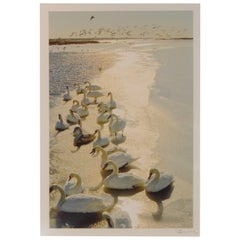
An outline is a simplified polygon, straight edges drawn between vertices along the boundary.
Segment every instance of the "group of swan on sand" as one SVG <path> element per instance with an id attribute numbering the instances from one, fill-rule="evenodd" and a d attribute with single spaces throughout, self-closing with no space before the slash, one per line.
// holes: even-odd
<path id="1" fill-rule="evenodd" d="M 101 212 L 103 218 L 107 221 L 109 228 L 127 228 L 132 227 L 130 217 L 127 212 L 121 211 L 115 216 L 111 216 L 111 209 L 116 205 L 116 200 L 109 194 L 95 192 L 102 187 L 107 189 L 122 190 L 127 190 L 139 188 L 149 193 L 154 193 L 159 192 L 171 185 L 175 181 L 172 175 L 162 172 L 155 168 L 150 169 L 148 178 L 146 179 L 128 172 L 119 172 L 120 169 L 124 168 L 139 159 L 139 157 L 135 157 L 123 150 L 118 145 L 126 140 L 126 136 L 123 135 L 123 131 L 126 126 L 126 121 L 118 116 L 112 111 L 118 106 L 114 100 L 111 92 L 108 92 L 109 102 L 105 103 L 103 102 L 97 103 L 97 98 L 105 95 L 98 91 L 102 88 L 97 85 L 93 85 L 89 82 L 85 82 L 86 86 L 82 89 L 80 84 L 74 84 L 77 88 L 75 93 L 84 95 L 81 105 L 78 100 L 74 99 L 72 107 L 69 110 L 69 115 L 66 116 L 67 124 L 60 113 L 58 116 L 59 120 L 55 125 L 55 129 L 59 132 L 69 129 L 69 124 L 73 125 L 77 124 L 74 129 L 72 134 L 74 138 L 73 145 L 77 147 L 77 151 L 83 145 L 92 143 L 92 151 L 89 153 L 94 157 L 99 157 L 101 161 L 100 166 L 100 170 L 107 172 L 112 171 L 95 186 L 88 187 L 84 185 L 80 176 L 75 173 L 70 173 L 63 187 L 57 184 L 53 184 L 50 188 L 50 193 L 56 191 L 60 192 L 60 198 L 56 207 L 58 211 L 70 213 L 94 213 Z M 97 105 L 98 116 L 95 122 L 102 127 L 91 133 L 86 132 L 82 127 L 81 118 L 87 117 L 89 113 L 87 105 L 91 104 L 88 97 L 93 97 L 95 100 L 91 103 Z M 115 144 L 115 148 L 108 151 L 104 148 L 108 146 L 110 142 L 108 138 L 100 136 L 103 125 L 108 123 L 109 135 L 112 136 L 112 143 Z M 67 93 L 62 97 L 65 102 L 73 100 L 67 86 Z"/>

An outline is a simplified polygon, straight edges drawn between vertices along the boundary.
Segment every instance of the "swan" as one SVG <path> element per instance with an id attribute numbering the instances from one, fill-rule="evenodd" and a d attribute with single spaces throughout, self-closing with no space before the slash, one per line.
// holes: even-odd
<path id="1" fill-rule="evenodd" d="M 113 99 L 112 92 L 108 92 L 108 96 L 110 96 L 110 100 L 109 100 L 108 104 L 107 104 L 110 109 L 115 109 L 117 105 L 115 101 Z"/>
<path id="2" fill-rule="evenodd" d="M 102 113 L 101 111 L 97 117 L 97 123 L 101 125 L 102 125 L 109 122 L 109 118 L 110 114 L 109 113 L 105 111 L 106 112 L 103 111 Z"/>
<path id="3" fill-rule="evenodd" d="M 63 95 L 63 101 L 67 102 L 68 101 L 72 100 L 72 96 L 71 96 L 69 91 L 69 87 L 67 85 L 66 90 L 67 88 L 67 93 Z"/>
<path id="4" fill-rule="evenodd" d="M 63 121 L 61 114 L 58 114 L 59 121 L 57 121 L 55 126 L 55 130 L 59 131 L 63 131 L 69 128 L 69 125 Z"/>
<path id="5" fill-rule="evenodd" d="M 107 153 L 103 148 L 99 146 L 94 146 L 91 152 L 91 153 L 94 157 L 95 152 L 97 157 L 100 152 L 102 153 L 101 160 L 102 158 L 101 164 L 101 168 L 105 170 L 109 170 L 113 169 L 111 165 L 105 166 L 106 162 L 107 162 L 110 160 L 113 162 L 118 169 L 122 167 L 124 167 L 137 160 L 138 158 L 139 157 L 135 158 L 131 156 L 131 155 L 124 152 L 119 152 L 113 153 L 109 155 Z"/>
<path id="6" fill-rule="evenodd" d="M 77 112 L 76 112 L 79 116 L 83 118 L 88 116 L 89 114 L 89 113 L 87 105 L 82 103 L 80 108 L 78 108 Z"/>
<path id="7" fill-rule="evenodd" d="M 95 99 L 94 100 L 93 103 L 97 103 L 97 98 L 105 96 L 103 94 L 103 93 L 96 91 L 90 91 L 87 93 L 87 97 L 91 97 Z"/>
<path id="8" fill-rule="evenodd" d="M 89 91 L 94 91 L 103 89 L 100 87 L 101 86 L 91 84 L 89 81 L 86 81 L 83 83 L 89 85 L 87 86 L 86 86 Z"/>
<path id="9" fill-rule="evenodd" d="M 83 94 L 83 88 L 80 87 L 80 83 L 75 83 L 74 86 L 77 86 L 76 93 L 79 94 Z"/>
<path id="10" fill-rule="evenodd" d="M 57 205 L 57 208 L 59 211 L 71 213 L 93 213 L 106 211 L 112 207 L 114 203 L 114 201 L 113 197 L 107 194 L 83 194 L 85 193 L 78 194 L 74 194 L 67 197 L 66 197 L 63 189 L 59 186 L 55 184 L 50 187 L 49 192 L 58 191 L 60 192 L 61 196 Z"/>
<path id="11" fill-rule="evenodd" d="M 97 138 L 93 143 L 94 148 L 96 146 L 104 147 L 103 148 L 109 145 L 109 139 L 106 137 L 101 137 L 101 133 L 99 129 L 97 130 L 96 130 L 98 134 L 98 137 Z"/>
<path id="12" fill-rule="evenodd" d="M 95 190 L 99 189 L 103 184 L 106 188 L 122 190 L 132 189 L 140 187 L 144 187 L 145 180 L 140 177 L 137 176 L 130 173 L 119 173 L 118 169 L 115 163 L 111 161 L 107 161 L 104 166 L 103 169 L 107 168 L 110 164 L 113 170 L 111 174 L 104 179 L 95 187 L 90 188 L 90 190 Z"/>
<path id="13" fill-rule="evenodd" d="M 71 114 L 67 115 L 67 117 L 66 118 L 68 123 L 73 124 L 79 123 L 78 122 L 79 118 L 80 119 L 79 115 L 75 113 L 70 109 L 69 112 Z"/>
<path id="14" fill-rule="evenodd" d="M 81 104 L 88 105 L 90 104 L 90 102 L 89 98 L 87 98 L 86 94 L 87 96 L 86 90 L 85 88 L 83 92 L 84 96 L 81 102 Z"/>
<path id="15" fill-rule="evenodd" d="M 126 136 L 120 135 L 118 134 L 112 138 L 111 141 L 113 144 L 117 145 L 122 143 L 126 141 Z"/>
<path id="16" fill-rule="evenodd" d="M 104 102 L 100 102 L 99 104 L 98 102 L 97 108 L 98 106 L 98 111 L 99 113 L 106 112 L 107 112 L 107 111 L 111 113 L 111 110 L 107 104 L 104 104 Z"/>
<path id="17" fill-rule="evenodd" d="M 78 123 L 78 127 L 75 127 L 72 134 L 75 138 L 77 135 L 83 134 L 84 135 L 89 134 L 87 131 L 82 128 L 82 123 L 80 119 L 79 118 L 77 125 Z"/>
<path id="18" fill-rule="evenodd" d="M 66 181 L 64 185 L 64 188 L 63 189 L 65 193 L 68 196 L 69 195 L 81 193 L 84 191 L 84 186 L 83 188 L 81 178 L 78 174 L 72 173 L 71 173 Z M 72 179 L 74 179 L 77 181 L 72 181 Z"/>
<path id="19" fill-rule="evenodd" d="M 108 117 L 111 119 L 109 123 L 109 127 L 110 135 L 117 134 L 117 132 L 122 131 L 122 135 L 123 135 L 123 131 L 126 125 L 126 121 L 125 120 L 120 118 L 115 114 L 112 114 Z"/>
<path id="20" fill-rule="evenodd" d="M 108 224 L 109 228 L 132 228 L 132 225 L 131 220 L 129 214 L 125 211 L 118 210 L 115 214 L 111 214 L 105 211 L 102 213 L 102 217 L 105 218 Z"/>
<path id="21" fill-rule="evenodd" d="M 161 174 L 158 169 L 154 168 L 152 168 L 151 170 L 150 168 L 148 180 L 146 184 L 145 185 L 145 190 L 148 192 L 158 192 L 164 189 L 169 186 L 169 185 L 173 183 L 174 179 L 173 176 L 163 172 Z"/>
<path id="22" fill-rule="evenodd" d="M 78 100 L 73 100 L 73 104 L 71 108 L 71 109 L 73 112 L 77 112 L 78 108 L 79 110 L 80 105 Z"/>
<path id="23" fill-rule="evenodd" d="M 90 143 L 94 140 L 96 136 L 95 136 L 97 132 L 97 130 L 92 134 L 88 133 L 90 134 L 83 134 L 82 129 L 79 127 L 75 127 L 74 132 L 74 136 L 75 134 L 73 145 L 78 147 L 78 149 L 83 145 L 89 144 Z"/>

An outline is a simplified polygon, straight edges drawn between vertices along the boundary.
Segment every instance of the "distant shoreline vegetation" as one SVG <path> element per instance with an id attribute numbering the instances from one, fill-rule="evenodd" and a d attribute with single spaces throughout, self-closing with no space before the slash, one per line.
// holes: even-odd
<path id="1" fill-rule="evenodd" d="M 87 44 L 96 43 L 100 43 L 100 41 L 105 40 L 132 40 L 137 38 L 109 38 L 93 39 L 75 39 L 63 38 L 59 38 L 57 39 L 49 39 L 49 45 L 60 45 L 77 44 Z M 194 38 L 192 37 L 182 37 L 178 38 L 142 38 L 145 40 L 149 39 L 158 40 L 191 40 Z M 141 39 L 140 37 L 139 39 Z"/>

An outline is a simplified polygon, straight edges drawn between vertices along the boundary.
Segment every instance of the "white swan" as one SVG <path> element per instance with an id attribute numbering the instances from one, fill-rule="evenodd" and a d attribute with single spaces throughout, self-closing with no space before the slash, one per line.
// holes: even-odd
<path id="1" fill-rule="evenodd" d="M 77 86 L 76 93 L 79 94 L 83 94 L 83 88 L 81 88 L 80 83 L 75 83 L 74 86 Z"/>
<path id="2" fill-rule="evenodd" d="M 115 109 L 117 106 L 116 102 L 113 100 L 112 92 L 108 92 L 108 96 L 110 96 L 110 99 L 108 103 L 107 104 L 110 109 Z"/>
<path id="3" fill-rule="evenodd" d="M 57 121 L 55 126 L 55 130 L 59 131 L 63 131 L 69 128 L 69 125 L 63 121 L 61 114 L 58 114 L 59 120 L 60 121 Z"/>
<path id="4" fill-rule="evenodd" d="M 126 136 L 120 135 L 122 134 L 117 134 L 116 136 L 112 137 L 111 142 L 116 145 L 120 144 L 126 141 Z"/>
<path id="5" fill-rule="evenodd" d="M 87 95 L 87 92 L 85 88 L 83 92 L 84 96 L 81 102 L 81 104 L 87 105 L 91 104 L 90 103 L 89 97 L 88 99 L 86 95 Z"/>
<path id="6" fill-rule="evenodd" d="M 66 118 L 68 123 L 73 124 L 79 123 L 78 122 L 79 118 L 80 119 L 79 115 L 75 113 L 70 109 L 69 112 L 71 114 L 67 115 L 67 117 Z"/>
<path id="7" fill-rule="evenodd" d="M 63 95 L 63 101 L 67 101 L 65 102 L 72 100 L 72 96 L 71 96 L 69 91 L 69 87 L 68 86 L 66 87 L 67 93 Z"/>
<path id="8" fill-rule="evenodd" d="M 117 134 L 117 132 L 122 131 L 122 135 L 123 135 L 123 131 L 126 125 L 126 121 L 125 120 L 120 118 L 115 114 L 112 114 L 108 117 L 111 119 L 109 123 L 109 127 L 110 135 Z"/>
<path id="9" fill-rule="evenodd" d="M 54 191 L 59 191 L 61 195 L 61 196 L 57 205 L 57 208 L 59 211 L 71 213 L 92 213 L 101 212 L 106 210 L 112 207 L 114 203 L 114 201 L 113 197 L 107 194 L 74 194 L 67 197 L 65 197 L 65 194 L 63 189 L 59 186 L 55 184 L 50 187 L 50 193 Z"/>
<path id="10" fill-rule="evenodd" d="M 100 87 L 101 86 L 91 84 L 89 81 L 86 81 L 83 83 L 88 85 L 86 86 L 89 91 L 94 91 L 103 89 Z"/>
<path id="11" fill-rule="evenodd" d="M 97 139 L 93 142 L 93 147 L 98 146 L 103 147 L 103 148 L 108 146 L 109 144 L 109 139 L 106 137 L 101 137 L 101 131 L 98 129 L 97 131 L 98 135 Z"/>
<path id="12" fill-rule="evenodd" d="M 79 101 L 75 99 L 74 101 L 73 99 L 73 104 L 71 108 L 71 109 L 73 112 L 77 112 L 77 110 L 78 110 L 80 106 Z"/>
<path id="13" fill-rule="evenodd" d="M 72 173 L 71 173 L 66 181 L 64 185 L 64 188 L 63 189 L 65 193 L 68 196 L 69 195 L 81 193 L 84 191 L 84 186 L 83 188 L 81 178 L 78 174 Z M 76 181 L 73 181 L 74 180 Z"/>
<path id="14" fill-rule="evenodd" d="M 173 176 L 166 173 L 160 173 L 157 168 L 152 168 L 151 170 L 150 168 L 148 180 L 146 184 L 145 185 L 145 190 L 148 192 L 157 192 L 162 190 L 169 186 L 169 185 L 173 183 L 174 179 Z"/>
<path id="15" fill-rule="evenodd" d="M 109 228 L 132 228 L 132 225 L 131 220 L 129 214 L 125 211 L 124 211 L 119 210 L 111 214 L 107 212 L 106 211 L 102 213 L 102 217 L 105 218 L 108 224 Z"/>
<path id="16" fill-rule="evenodd" d="M 104 104 L 104 102 L 100 102 L 99 104 L 98 102 L 97 108 L 98 106 L 98 111 L 99 113 L 106 112 L 107 112 L 107 111 L 111 113 L 111 110 L 107 104 Z"/>
<path id="17" fill-rule="evenodd" d="M 132 189 L 144 186 L 145 180 L 140 177 L 134 175 L 130 173 L 119 173 L 118 169 L 116 165 L 116 164 L 111 161 L 107 161 L 103 169 L 107 168 L 110 164 L 112 166 L 113 172 L 99 183 L 96 187 L 90 188 L 90 190 L 95 190 L 99 189 L 103 184 L 106 188 L 122 190 L 126 189 Z"/>
<path id="18" fill-rule="evenodd" d="M 109 118 L 110 114 L 107 112 L 100 112 L 98 116 L 97 117 L 97 123 L 101 125 L 102 125 L 109 122 Z"/>
<path id="19" fill-rule="evenodd" d="M 81 106 L 81 108 L 80 106 L 76 112 L 80 117 L 84 118 L 88 116 L 89 115 L 89 111 L 87 105 L 82 103 Z"/>
<path id="20" fill-rule="evenodd" d="M 97 103 L 97 98 L 105 96 L 103 94 L 103 93 L 96 91 L 90 91 L 87 93 L 87 97 L 90 97 L 94 98 L 94 102 L 92 103 Z"/>
<path id="21" fill-rule="evenodd" d="M 137 160 L 139 158 L 132 157 L 131 155 L 124 152 L 119 152 L 113 153 L 109 155 L 107 153 L 103 148 L 99 146 L 94 146 L 91 152 L 91 154 L 94 156 L 99 156 L 97 155 L 101 152 L 102 153 L 101 158 L 102 159 L 101 164 L 101 168 L 105 170 L 109 170 L 113 169 L 111 164 L 106 166 L 105 167 L 106 161 L 107 163 L 110 159 L 113 162 L 118 169 L 122 167 L 124 167 Z M 93 154 L 97 153 L 96 154 L 96 155 Z"/>

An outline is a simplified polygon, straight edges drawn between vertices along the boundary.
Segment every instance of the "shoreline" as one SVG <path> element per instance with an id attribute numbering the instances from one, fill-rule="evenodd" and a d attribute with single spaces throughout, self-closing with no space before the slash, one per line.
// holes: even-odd
<path id="1" fill-rule="evenodd" d="M 195 38 L 191 37 L 181 37 L 177 38 L 142 38 L 144 39 L 138 38 L 95 38 L 57 38 L 49 39 L 49 45 L 61 45 L 80 44 L 87 44 L 100 43 L 104 43 L 101 41 L 108 41 L 127 40 L 125 41 L 134 40 L 167 40 L 165 41 L 174 40 L 192 40 Z"/>

